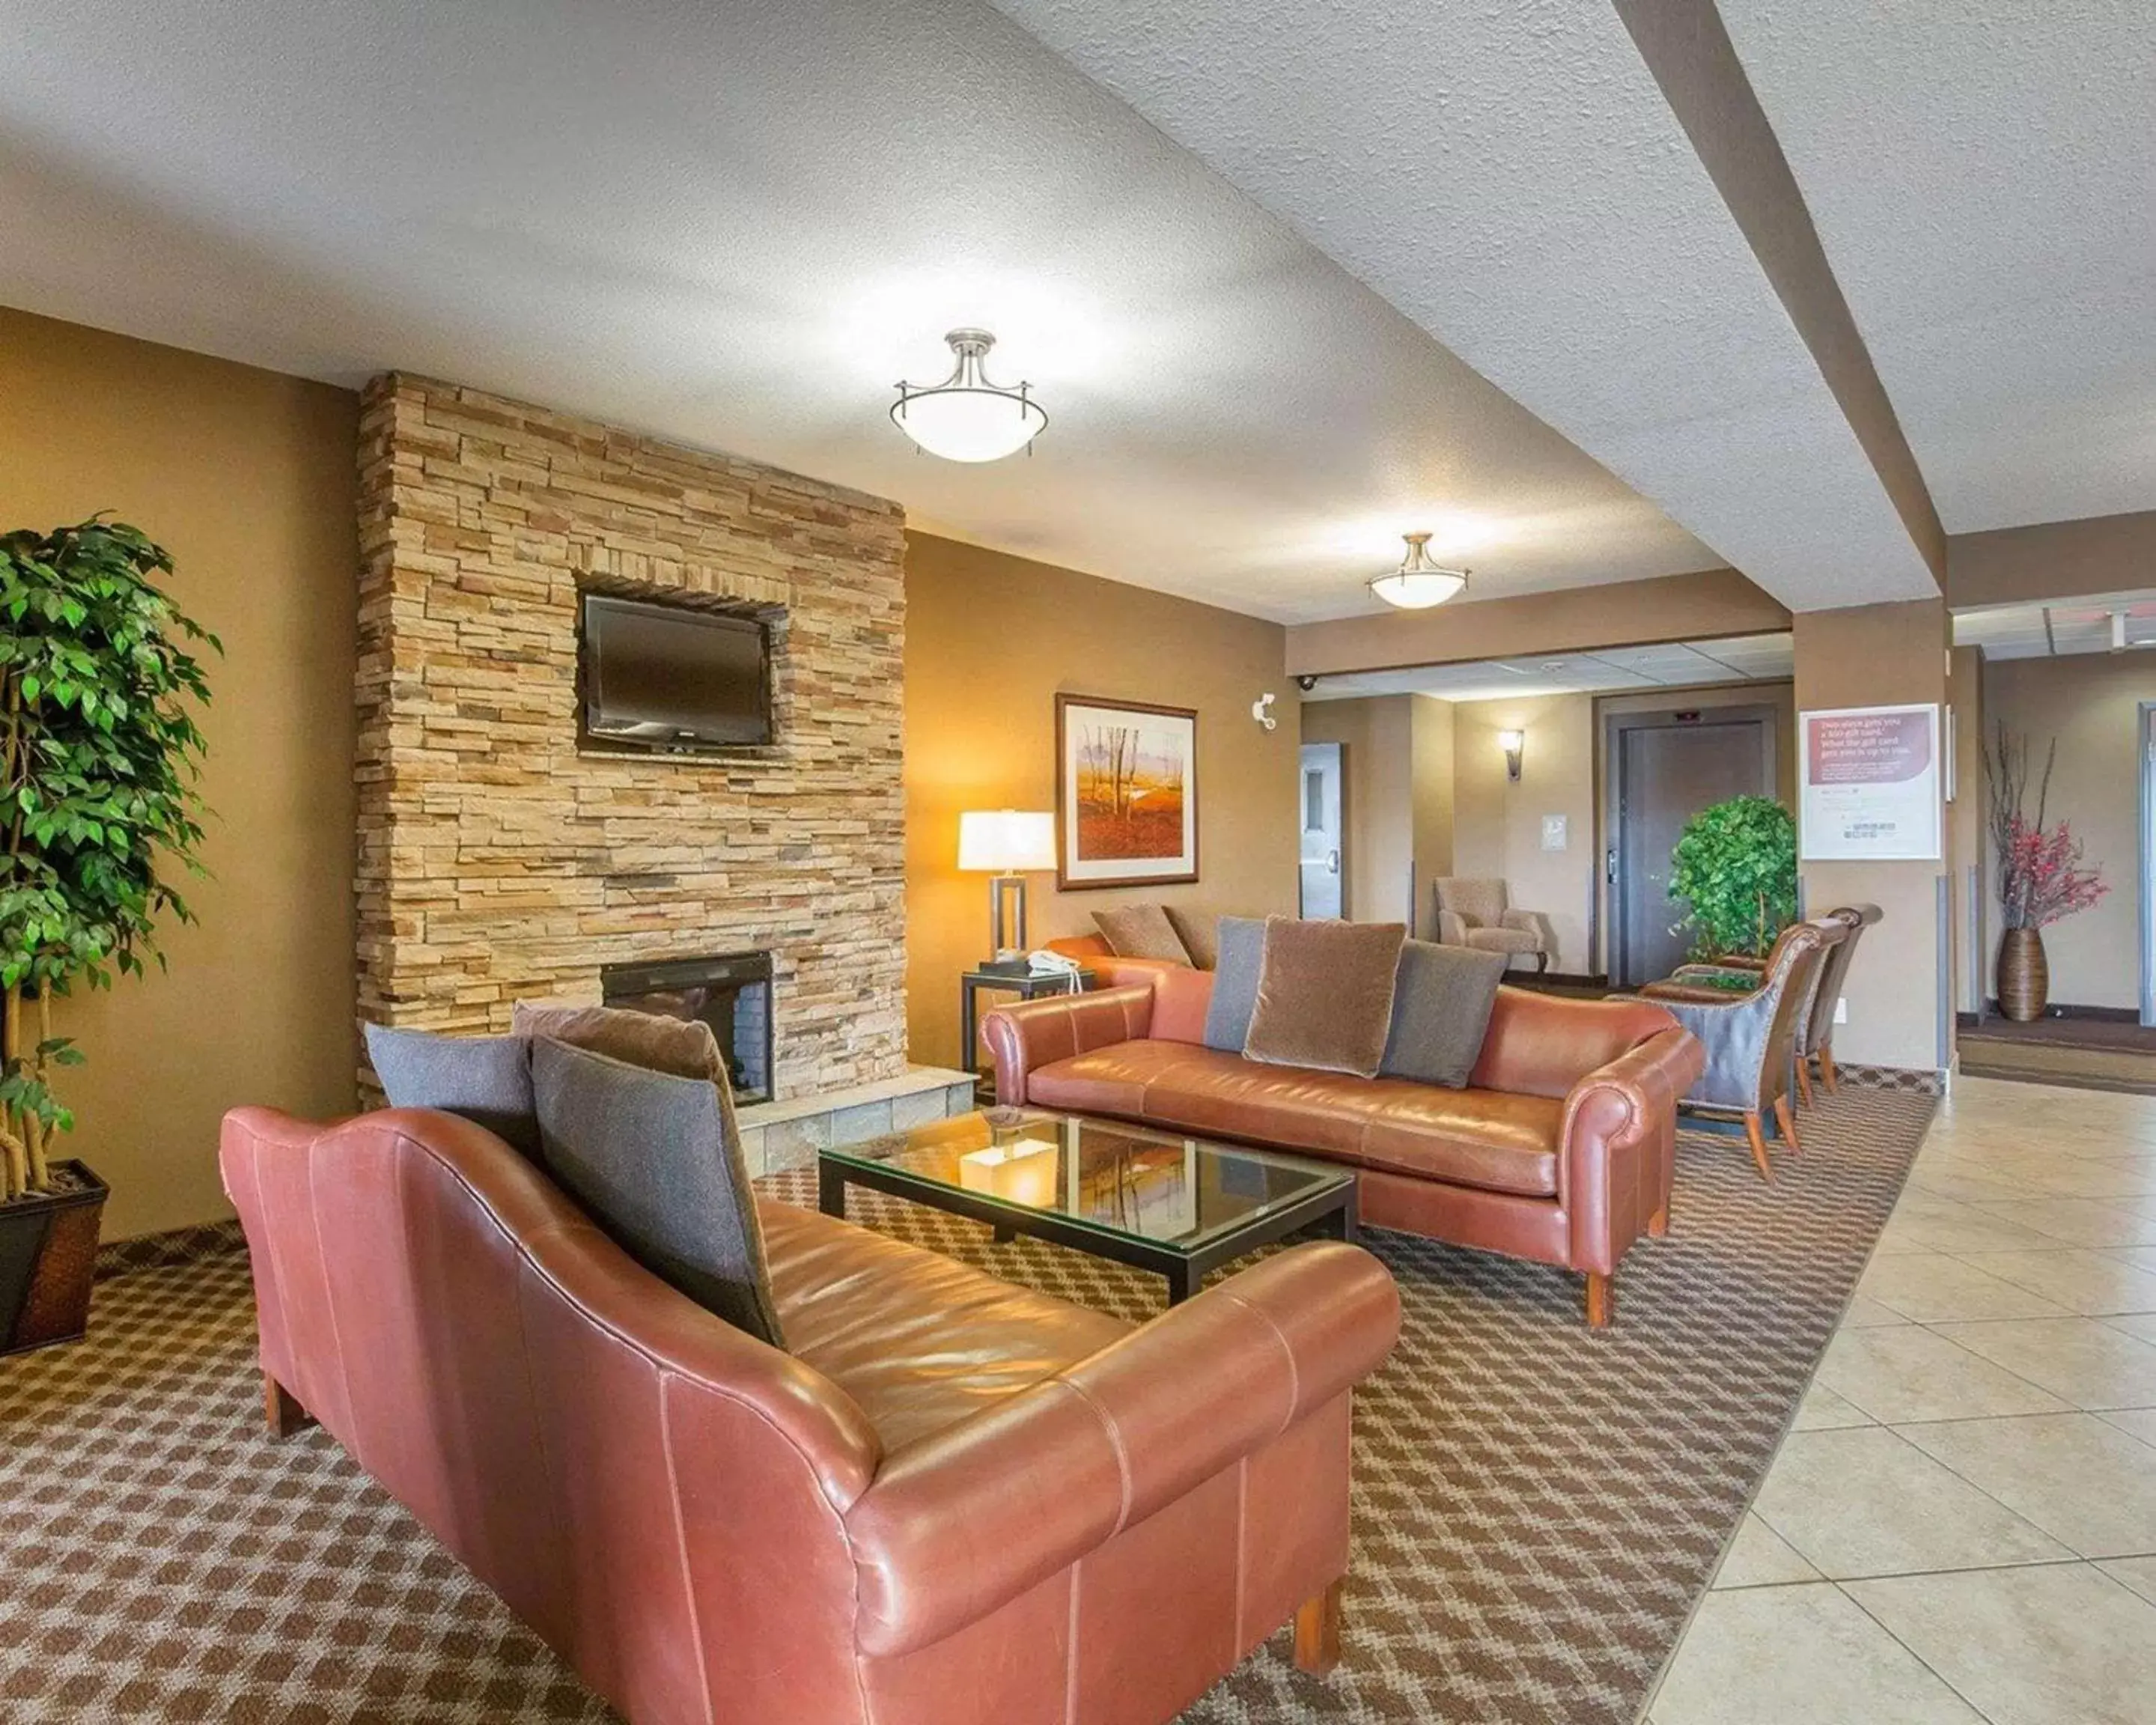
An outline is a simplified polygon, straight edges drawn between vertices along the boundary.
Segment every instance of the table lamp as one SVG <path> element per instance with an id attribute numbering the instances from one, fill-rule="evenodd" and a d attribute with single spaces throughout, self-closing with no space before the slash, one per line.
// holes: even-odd
<path id="1" fill-rule="evenodd" d="M 1006 810 L 962 812 L 960 821 L 958 867 L 962 871 L 989 873 L 993 959 L 981 968 L 1021 975 L 1026 971 L 1026 885 L 1022 871 L 1051 870 L 1055 865 L 1055 823 L 1052 814 Z M 1011 901 L 1014 916 L 1006 923 L 1006 900 Z"/>

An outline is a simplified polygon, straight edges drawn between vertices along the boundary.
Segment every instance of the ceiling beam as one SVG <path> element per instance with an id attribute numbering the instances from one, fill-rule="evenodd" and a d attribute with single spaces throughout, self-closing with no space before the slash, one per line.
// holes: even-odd
<path id="1" fill-rule="evenodd" d="M 2156 588 L 2156 510 L 1952 535 L 1949 538 L 1946 598 L 1956 610 L 2045 601 L 2061 601 Z"/>
<path id="2" fill-rule="evenodd" d="M 1947 568 L 1947 536 L 1920 470 L 1833 271 L 1796 180 L 1712 0 L 1613 0 L 1615 10 L 1825 380 L 1924 562 L 1943 585 Z"/>
<path id="3" fill-rule="evenodd" d="M 1286 670 L 1291 675 L 1342 674 L 1774 633 L 1790 628 L 1790 612 L 1733 569 L 1718 568 L 1650 579 L 1448 605 L 1421 612 L 1397 612 L 1288 627 Z"/>

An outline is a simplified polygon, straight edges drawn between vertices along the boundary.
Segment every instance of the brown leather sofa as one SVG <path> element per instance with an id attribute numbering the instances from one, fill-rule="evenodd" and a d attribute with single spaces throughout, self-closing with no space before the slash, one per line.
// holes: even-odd
<path id="1" fill-rule="evenodd" d="M 1502 987 L 1467 1089 L 1264 1065 L 1203 1045 L 1214 973 L 1175 968 L 1157 971 L 1147 983 L 1001 1007 L 988 1014 L 983 1031 L 996 1062 L 998 1101 L 1124 1118 L 1348 1163 L 1358 1168 L 1359 1218 L 1366 1223 L 1584 1271 L 1589 1323 L 1600 1327 L 1614 1316 L 1614 1272 L 1636 1237 L 1666 1230 L 1674 1164 L 1676 1104 L 1700 1074 L 1702 1050 L 1665 1009 L 1645 1003 L 1574 1000 Z"/>
<path id="2" fill-rule="evenodd" d="M 629 1260 L 532 1164 L 479 1126 L 431 1111 L 380 1111 L 327 1127 L 250 1108 L 226 1117 L 221 1170 L 249 1239 L 270 1425 L 282 1435 L 312 1416 L 629 1721 L 660 1725 L 987 1725 L 1075 1718 L 1093 1725 L 1163 1725 L 1291 1616 L 1300 1664 L 1321 1670 L 1337 1652 L 1338 1584 L 1348 1562 L 1349 1389 L 1385 1357 L 1398 1331 L 1398 1294 L 1382 1266 L 1356 1247 L 1314 1243 L 1270 1257 L 1141 1327 L 998 1281 L 941 1255 L 783 1204 L 761 1211 L 785 1353 L 721 1322 Z"/>

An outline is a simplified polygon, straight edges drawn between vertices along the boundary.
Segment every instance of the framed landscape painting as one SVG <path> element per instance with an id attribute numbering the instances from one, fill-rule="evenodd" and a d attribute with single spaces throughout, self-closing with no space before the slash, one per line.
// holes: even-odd
<path id="1" fill-rule="evenodd" d="M 1060 695 L 1057 698 L 1059 888 L 1147 886 L 1194 881 L 1199 879 L 1195 731 L 1197 713 L 1189 710 Z"/>

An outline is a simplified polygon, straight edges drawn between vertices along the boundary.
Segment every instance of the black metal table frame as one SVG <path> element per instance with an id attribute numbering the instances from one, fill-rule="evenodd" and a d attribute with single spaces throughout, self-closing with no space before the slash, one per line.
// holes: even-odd
<path id="1" fill-rule="evenodd" d="M 1353 1243 L 1357 1236 L 1356 1180 L 1344 1172 L 1340 1181 L 1224 1230 L 1193 1250 L 1085 1225 L 1062 1216 L 989 1197 L 897 1168 L 842 1162 L 825 1153 L 819 1157 L 819 1203 L 824 1214 L 844 1219 L 844 1186 L 855 1183 L 991 1225 L 999 1243 L 1022 1233 L 1165 1276 L 1172 1307 L 1196 1294 L 1207 1273 L 1233 1260 L 1314 1224 L 1332 1238 Z"/>

